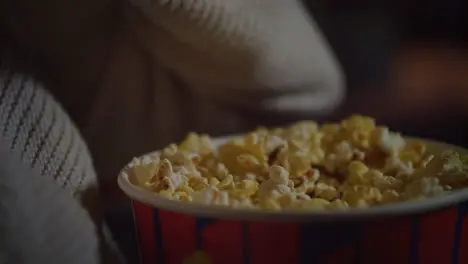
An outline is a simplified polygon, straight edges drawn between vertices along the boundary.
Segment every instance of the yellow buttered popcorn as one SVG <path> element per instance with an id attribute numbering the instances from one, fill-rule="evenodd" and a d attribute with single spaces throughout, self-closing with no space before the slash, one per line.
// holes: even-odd
<path id="1" fill-rule="evenodd" d="M 341 124 L 343 133 L 343 139 L 350 143 L 352 145 L 362 148 L 366 149 L 370 147 L 370 137 L 376 126 L 375 122 L 372 118 L 361 116 L 353 116 L 348 119 L 344 120 Z"/>
<path id="2" fill-rule="evenodd" d="M 231 192 L 233 196 L 240 197 L 251 197 L 255 195 L 258 191 L 259 187 L 259 183 L 258 182 L 254 180 L 250 180 L 246 179 L 241 181 L 237 183 L 235 187 Z"/>
<path id="3" fill-rule="evenodd" d="M 337 123 L 319 125 L 312 121 L 303 121 L 284 128 L 259 128 L 243 136 L 235 138 L 216 147 L 208 136 L 190 133 L 180 145 L 172 144 L 157 153 L 133 160 L 126 169 L 132 177 L 132 183 L 164 198 L 190 203 L 241 208 L 272 210 L 347 210 L 429 198 L 468 186 L 468 158 L 460 156 L 456 151 L 449 151 L 435 156 L 422 141 L 408 141 L 398 133 L 392 132 L 386 127 L 377 125 L 372 118 L 357 115 Z"/>
<path id="4" fill-rule="evenodd" d="M 179 145 L 179 149 L 183 151 L 194 153 L 196 153 L 202 156 L 213 154 L 214 148 L 210 138 L 206 135 L 199 135 L 194 133 L 190 133 L 183 142 Z"/>
<path id="5" fill-rule="evenodd" d="M 320 198 L 312 198 L 312 199 L 299 202 L 297 206 L 301 209 L 314 210 L 325 210 L 330 204 L 330 202 L 328 200 Z"/>
<path id="6" fill-rule="evenodd" d="M 305 174 L 311 167 L 311 158 L 310 154 L 305 147 L 308 145 L 306 145 L 294 140 L 287 141 L 283 147 L 282 146 L 277 155 L 276 159 L 275 164 L 279 165 L 285 168 L 289 173 L 293 177 L 299 176 Z"/>
<path id="7" fill-rule="evenodd" d="M 312 137 L 318 134 L 319 127 L 317 123 L 312 121 L 303 121 L 295 124 L 286 129 L 285 133 L 285 137 L 290 139 L 292 140 L 305 142 L 309 141 Z"/>
<path id="8" fill-rule="evenodd" d="M 366 176 L 369 171 L 369 169 L 363 162 L 357 161 L 353 161 L 348 164 L 347 181 L 352 184 L 366 184 L 370 181 L 369 180 Z"/>

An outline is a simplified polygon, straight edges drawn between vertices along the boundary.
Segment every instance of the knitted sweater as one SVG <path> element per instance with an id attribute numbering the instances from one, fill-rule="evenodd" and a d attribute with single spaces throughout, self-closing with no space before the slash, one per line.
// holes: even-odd
<path id="1" fill-rule="evenodd" d="M 67 115 L 48 93 L 36 82 L 30 78 L 9 72 L 0 70 L 0 235 L 0 263 L 12 264 L 45 263 L 101 263 L 100 251 L 105 254 L 104 259 L 110 260 L 109 247 L 101 241 L 103 232 L 103 222 L 98 199 L 98 183 L 88 150 L 78 131 Z"/>
<path id="2" fill-rule="evenodd" d="M 161 147 L 171 142 L 180 140 L 189 130 L 216 135 L 240 132 L 258 125 L 280 124 L 286 120 L 319 116 L 333 109 L 344 95 L 342 74 L 329 48 L 314 22 L 297 0 L 136 0 L 124 1 L 102 0 L 67 1 L 47 0 L 6 0 L 0 2 L 0 17 L 18 45 L 36 55 L 37 63 L 34 72 L 69 113 L 78 126 L 91 151 L 101 184 L 114 186 L 117 173 L 132 157 Z M 81 155 L 74 156 L 84 147 L 73 147 L 80 137 L 71 137 L 76 131 L 71 125 L 66 127 L 56 124 L 51 130 L 60 132 L 49 133 L 63 150 L 55 151 L 54 145 L 32 143 L 43 142 L 49 125 L 36 126 L 34 122 L 50 122 L 53 116 L 36 121 L 41 112 L 41 104 L 37 104 L 38 110 L 28 110 L 30 96 L 17 92 L 10 104 L 20 105 L 16 119 L 29 112 L 34 123 L 28 127 L 17 121 L 16 126 L 6 129 L 9 140 L 8 146 L 16 146 L 17 152 L 31 149 L 33 154 L 22 155 L 33 159 L 32 167 L 39 167 L 42 173 L 64 186 L 95 181 L 95 176 L 86 169 L 90 162 Z M 54 164 L 33 157 L 45 146 L 51 146 L 46 155 L 57 159 Z M 27 141 L 30 127 L 41 130 L 36 141 Z M 110 203 L 121 209 L 123 204 L 103 193 Z M 8 113 L 2 121 L 14 117 Z M 21 147 L 18 142 L 30 142 Z M 7 127 L 9 120 L 0 125 Z M 42 169 L 45 163 L 49 169 Z"/>

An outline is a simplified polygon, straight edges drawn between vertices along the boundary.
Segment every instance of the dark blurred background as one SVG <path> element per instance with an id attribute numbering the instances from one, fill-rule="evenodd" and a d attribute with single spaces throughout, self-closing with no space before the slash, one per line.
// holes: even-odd
<path id="1" fill-rule="evenodd" d="M 395 129 L 410 135 L 432 138 L 466 146 L 468 142 L 466 122 L 468 111 L 464 98 L 468 85 L 467 33 L 468 29 L 467 19 L 468 1 L 459 0 L 437 1 L 384 1 L 304 0 L 335 52 L 347 77 L 348 93 L 346 101 L 338 113 L 331 118 L 336 119 L 352 113 L 368 114 L 376 117 L 381 123 L 385 123 Z"/>

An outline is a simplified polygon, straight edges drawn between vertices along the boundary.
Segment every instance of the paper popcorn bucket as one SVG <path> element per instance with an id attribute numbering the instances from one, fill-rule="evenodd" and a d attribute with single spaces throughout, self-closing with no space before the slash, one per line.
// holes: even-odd
<path id="1" fill-rule="evenodd" d="M 338 212 L 305 212 L 289 211 L 277 212 L 227 208 L 183 203 L 164 199 L 132 185 L 128 175 L 123 171 L 119 176 L 119 184 L 122 189 L 132 200 L 142 264 L 287 264 L 291 263 L 312 264 L 318 263 L 329 264 L 388 264 L 468 264 L 468 190 L 463 190 L 425 201 L 411 202 Z M 428 147 L 434 152 L 450 148 L 466 154 L 466 150 L 441 143 L 427 141 Z"/>

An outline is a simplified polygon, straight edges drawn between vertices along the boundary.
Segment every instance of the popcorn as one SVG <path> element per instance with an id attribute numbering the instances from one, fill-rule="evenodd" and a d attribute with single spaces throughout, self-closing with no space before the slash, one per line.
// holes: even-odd
<path id="1" fill-rule="evenodd" d="M 274 210 L 292 209 L 297 210 L 346 210 L 428 198 L 444 194 L 448 192 L 468 185 L 468 158 L 462 157 L 452 150 L 438 155 L 430 154 L 424 142 L 412 141 L 407 142 L 400 134 L 389 131 L 387 127 L 378 127 L 372 118 L 361 116 L 353 116 L 337 124 L 325 124 L 320 126 L 314 122 L 300 122 L 289 127 L 269 130 L 265 128 L 260 128 L 242 137 L 236 138 L 215 148 L 208 136 L 190 133 L 180 145 L 171 144 L 160 152 L 135 159 L 125 169 L 131 177 L 132 183 L 148 190 L 164 198 L 183 202 L 239 208 Z"/>
<path id="2" fill-rule="evenodd" d="M 286 185 L 288 184 L 289 176 L 289 174 L 287 170 L 280 166 L 275 165 L 271 167 L 269 171 L 269 177 L 272 182 L 279 185 L 281 184 Z"/>
<path id="3" fill-rule="evenodd" d="M 330 202 L 324 199 L 318 198 L 313 198 L 313 199 L 301 201 L 298 205 L 299 208 L 305 210 L 325 210 L 330 204 Z"/>
<path id="4" fill-rule="evenodd" d="M 312 121 L 302 121 L 304 122 L 299 122 L 293 125 L 286 130 L 286 137 L 297 141 L 302 141 L 304 142 L 310 140 L 312 136 L 317 134 L 319 128 L 318 124 Z"/>
<path id="5" fill-rule="evenodd" d="M 359 161 L 353 161 L 349 163 L 348 168 L 348 174 L 347 181 L 354 184 L 364 184 L 368 182 L 368 181 L 365 176 L 366 174 L 369 170 L 367 166 L 363 163 Z"/>
<path id="6" fill-rule="evenodd" d="M 200 136 L 194 133 L 190 133 L 184 141 L 180 144 L 179 149 L 183 151 L 186 151 L 192 153 L 197 153 L 202 156 L 209 155 L 213 153 L 214 149 L 213 145 L 209 137 L 205 135 Z"/>
<path id="7" fill-rule="evenodd" d="M 188 179 L 188 186 L 194 190 L 199 191 L 197 190 L 201 190 L 209 186 L 208 179 L 203 177 L 193 177 Z"/>
<path id="8" fill-rule="evenodd" d="M 351 206 L 362 207 L 366 207 L 373 204 L 378 203 L 382 201 L 382 196 L 380 190 L 376 188 L 365 185 L 355 185 L 344 188 L 342 199 L 346 202 Z"/>
<path id="9" fill-rule="evenodd" d="M 406 186 L 404 194 L 406 198 L 411 199 L 419 199 L 427 197 L 431 197 L 439 195 L 445 193 L 444 187 L 440 183 L 438 178 L 434 177 L 425 177 L 427 178 L 422 178 L 415 181 Z"/>
<path id="10" fill-rule="evenodd" d="M 370 144 L 370 137 L 375 128 L 375 121 L 371 118 L 360 116 L 353 116 L 348 119 L 342 121 L 341 125 L 343 129 L 344 139 L 352 145 L 361 148 L 365 149 L 369 148 Z"/>
<path id="11" fill-rule="evenodd" d="M 324 183 L 318 183 L 315 187 L 314 191 L 314 195 L 317 197 L 325 199 L 330 201 L 338 197 L 340 195 L 339 194 L 336 188 L 330 185 L 328 185 Z"/>
<path id="12" fill-rule="evenodd" d="M 382 194 L 382 203 L 385 204 L 398 202 L 401 198 L 400 192 L 399 194 L 396 190 L 390 189 L 386 189 Z"/>
<path id="13" fill-rule="evenodd" d="M 335 199 L 334 201 L 330 202 L 327 206 L 328 209 L 337 210 L 345 210 L 349 209 L 349 204 L 346 202 L 340 199 Z"/>
<path id="14" fill-rule="evenodd" d="M 289 172 L 292 177 L 298 176 L 304 174 L 311 166 L 311 161 L 310 157 L 307 152 L 301 144 L 296 141 L 292 140 L 287 142 L 285 146 L 281 148 L 277 155 L 275 164 L 283 167 Z"/>
<path id="15" fill-rule="evenodd" d="M 398 134 L 389 131 L 388 128 L 384 127 L 379 127 L 379 128 L 374 129 L 373 134 L 375 142 L 380 149 L 386 153 L 390 155 L 397 155 L 401 149 L 403 149 L 405 145 L 405 142 L 403 138 Z"/>
<path id="16" fill-rule="evenodd" d="M 266 199 L 261 201 L 259 205 L 265 209 L 270 210 L 281 210 L 282 208 L 279 202 L 272 198 L 266 198 Z"/>
<path id="17" fill-rule="evenodd" d="M 232 190 L 231 194 L 232 193 L 237 197 L 251 197 L 257 193 L 259 189 L 259 184 L 257 181 L 253 180 L 244 180 L 242 181 L 235 185 L 237 186 Z"/>
<path id="18" fill-rule="evenodd" d="M 414 168 L 412 162 L 405 163 L 400 159 L 396 156 L 390 156 L 385 160 L 385 164 L 383 170 L 384 171 L 388 173 L 389 173 L 393 172 L 400 176 L 403 175 L 409 175 L 413 174 L 414 170 Z"/>

